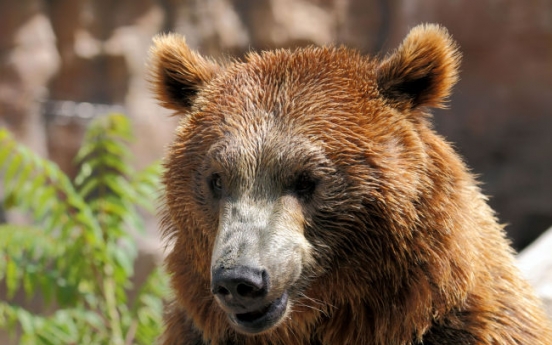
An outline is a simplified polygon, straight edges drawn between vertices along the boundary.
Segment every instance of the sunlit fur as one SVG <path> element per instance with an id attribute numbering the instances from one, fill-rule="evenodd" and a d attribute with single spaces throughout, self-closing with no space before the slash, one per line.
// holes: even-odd
<path id="1" fill-rule="evenodd" d="M 183 117 L 165 161 L 163 225 L 165 239 L 171 245 L 165 261 L 174 291 L 174 301 L 167 306 L 166 329 L 160 340 L 162 344 L 318 345 L 367 344 L 387 345 L 500 344 L 552 345 L 552 333 L 536 298 L 515 267 L 513 253 L 498 222 L 469 171 L 450 145 L 431 129 L 427 107 L 442 107 L 457 77 L 460 55 L 446 30 L 433 24 L 415 27 L 396 51 L 379 61 L 345 48 L 326 47 L 251 53 L 243 60 L 218 65 L 189 50 L 183 38 L 173 34 L 158 37 L 152 50 L 151 67 L 153 87 L 162 104 Z M 301 275 L 293 281 L 293 299 L 285 319 L 275 328 L 256 336 L 244 335 L 233 328 L 210 292 L 210 267 L 218 233 L 226 221 L 221 206 L 228 201 L 214 199 L 206 181 L 211 172 L 223 172 L 230 195 L 244 201 L 256 200 L 256 206 L 277 205 L 289 216 L 290 227 L 287 231 L 305 246 L 306 261 L 293 259 Z M 285 191 L 296 172 L 307 171 L 319 181 L 311 199 L 303 200 Z M 270 215 L 276 209 L 271 206 L 263 211 Z"/>

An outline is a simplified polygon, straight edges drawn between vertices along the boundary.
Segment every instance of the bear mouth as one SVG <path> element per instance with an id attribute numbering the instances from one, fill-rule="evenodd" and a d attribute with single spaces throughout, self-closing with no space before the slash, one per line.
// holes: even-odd
<path id="1" fill-rule="evenodd" d="M 229 314 L 229 318 L 239 331 L 250 334 L 256 334 L 264 331 L 276 325 L 283 317 L 287 309 L 288 301 L 288 293 L 284 292 L 281 296 L 262 308 L 254 311 L 245 313 Z"/>

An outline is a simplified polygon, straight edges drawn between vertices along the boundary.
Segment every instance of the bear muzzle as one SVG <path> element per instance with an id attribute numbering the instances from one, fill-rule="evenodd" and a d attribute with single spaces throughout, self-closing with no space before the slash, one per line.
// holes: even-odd
<path id="1" fill-rule="evenodd" d="M 239 331 L 250 334 L 254 334 L 262 332 L 276 325 L 282 319 L 286 312 L 288 305 L 288 294 L 286 291 L 281 295 L 275 299 L 270 299 L 269 295 L 270 283 L 269 273 L 263 269 L 242 265 L 230 268 L 222 267 L 213 268 L 212 272 L 211 287 L 212 292 L 221 308 L 227 313 L 229 320 L 234 327 Z"/>
<path id="2" fill-rule="evenodd" d="M 233 328 L 242 333 L 249 334 L 261 333 L 279 325 L 291 309 L 292 300 L 295 296 L 297 282 L 301 279 L 302 263 L 308 261 L 310 246 L 302 233 L 302 217 L 292 217 L 297 211 L 296 204 L 287 202 L 283 196 L 275 201 L 254 199 L 245 197 L 239 197 L 234 200 L 228 200 L 222 205 L 218 231 L 211 256 L 211 290 L 217 303 L 228 316 L 229 322 Z"/>

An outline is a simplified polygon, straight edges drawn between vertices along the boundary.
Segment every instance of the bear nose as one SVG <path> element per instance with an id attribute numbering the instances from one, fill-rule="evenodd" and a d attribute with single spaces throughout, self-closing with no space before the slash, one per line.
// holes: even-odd
<path id="1" fill-rule="evenodd" d="M 230 268 L 218 268 L 212 271 L 212 293 L 229 305 L 238 304 L 242 305 L 254 302 L 265 297 L 268 290 L 268 275 L 266 270 L 245 266 L 239 266 Z"/>

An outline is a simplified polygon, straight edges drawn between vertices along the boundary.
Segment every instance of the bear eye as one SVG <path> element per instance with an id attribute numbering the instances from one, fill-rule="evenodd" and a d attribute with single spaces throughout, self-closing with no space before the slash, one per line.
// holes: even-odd
<path id="1" fill-rule="evenodd" d="M 310 175 L 306 173 L 302 173 L 297 179 L 293 187 L 294 192 L 300 197 L 306 199 L 310 198 L 316 189 L 317 181 L 313 179 Z"/>
<path id="2" fill-rule="evenodd" d="M 211 190 L 216 197 L 219 197 L 222 192 L 223 185 L 221 176 L 217 173 L 215 173 L 211 175 L 210 180 L 210 186 Z"/>

